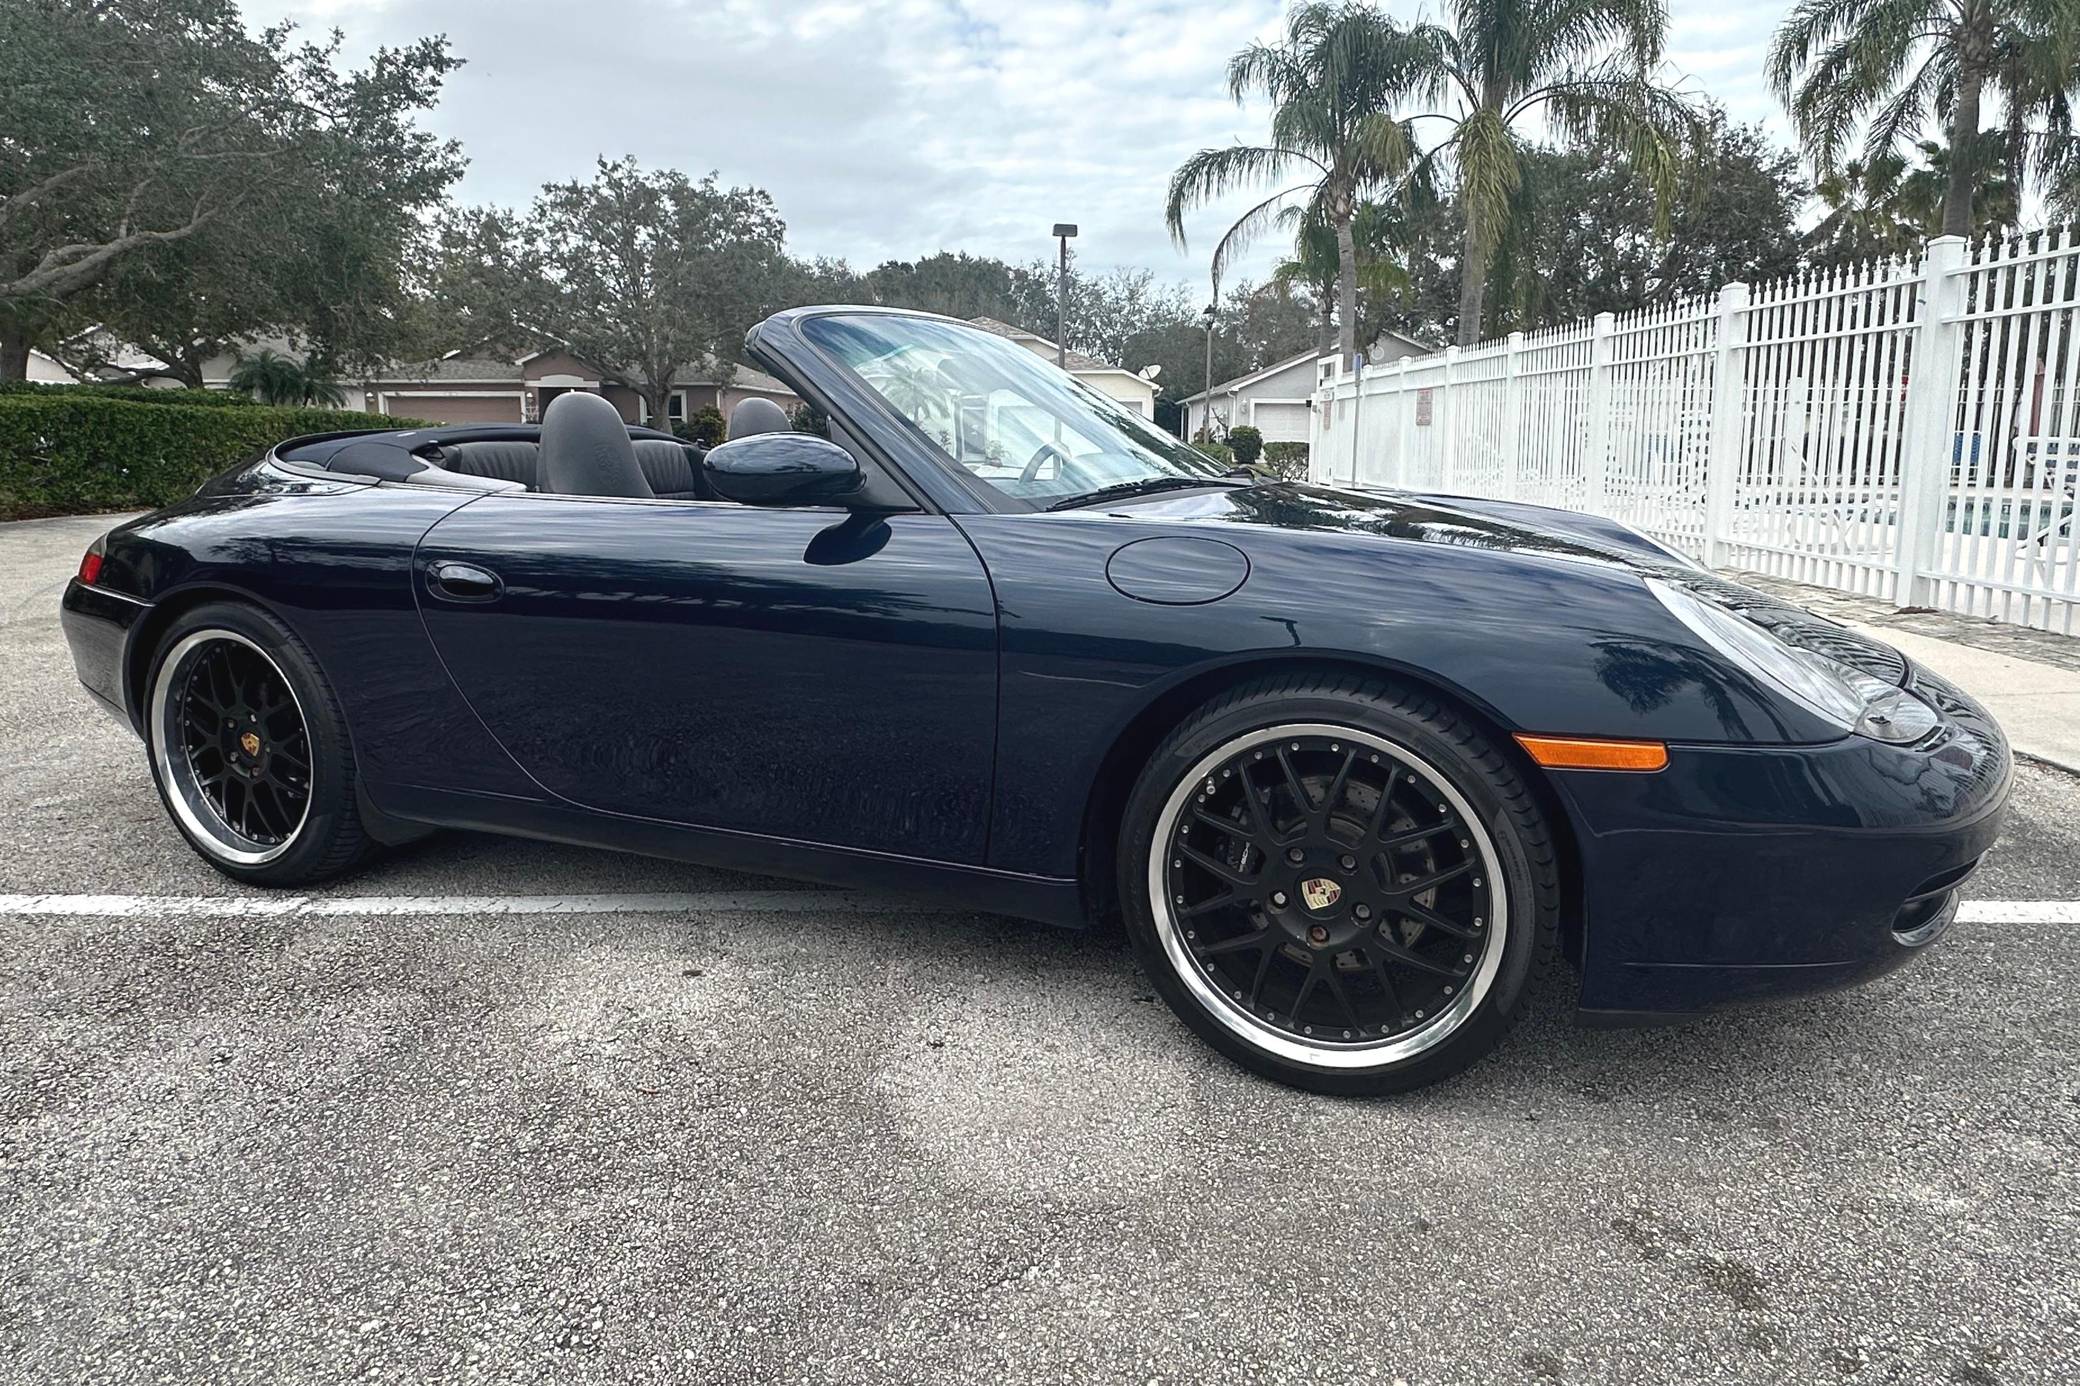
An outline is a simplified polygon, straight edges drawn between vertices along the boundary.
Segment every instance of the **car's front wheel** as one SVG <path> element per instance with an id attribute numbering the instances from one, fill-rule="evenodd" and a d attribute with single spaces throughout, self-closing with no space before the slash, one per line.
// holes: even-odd
<path id="1" fill-rule="evenodd" d="M 359 818 L 354 789 L 355 765 L 344 716 L 315 659 L 292 631 L 266 612 L 238 603 L 211 603 L 182 614 L 163 635 L 149 679 L 144 733 L 152 773 L 170 817 L 197 852 L 218 869 L 240 880 L 267 885 L 303 884 L 337 874 L 360 862 L 373 848 Z"/>
<path id="2" fill-rule="evenodd" d="M 1358 678 L 1299 676 L 1245 684 L 1200 709 L 1158 746 L 1129 799 L 1122 827 L 1120 887 L 1130 939 L 1159 992 L 1188 1025 L 1222 1052 L 1263 1075 L 1320 1092 L 1379 1093 L 1415 1088 L 1461 1070 L 1491 1049 L 1511 1027 L 1532 980 L 1557 954 L 1558 886 L 1553 844 L 1535 801 L 1511 765 L 1471 720 L 1422 692 Z"/>

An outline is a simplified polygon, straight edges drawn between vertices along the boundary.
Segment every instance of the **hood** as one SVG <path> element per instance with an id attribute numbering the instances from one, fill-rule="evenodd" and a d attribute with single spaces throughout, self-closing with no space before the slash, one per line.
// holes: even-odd
<path id="1" fill-rule="evenodd" d="M 1660 575 L 1691 570 L 1693 565 L 1617 522 L 1577 513 L 1518 503 L 1411 492 L 1336 488 L 1296 482 L 1276 482 L 1211 491 L 1159 494 L 1114 506 L 1112 511 L 1142 520 L 1263 527 L 1292 531 L 1365 535 L 1406 542 L 1610 564 Z"/>
<path id="2" fill-rule="evenodd" d="M 1289 481 L 1215 491 L 1153 496 L 1118 508 L 1140 520 L 1349 534 L 1403 542 L 1602 564 L 1681 586 L 1766 629 L 1789 644 L 1814 651 L 1894 683 L 1907 681 L 1907 661 L 1893 648 L 1789 602 L 1723 578 L 1616 521 L 1587 514 L 1516 502 L 1401 491 L 1344 489 Z"/>

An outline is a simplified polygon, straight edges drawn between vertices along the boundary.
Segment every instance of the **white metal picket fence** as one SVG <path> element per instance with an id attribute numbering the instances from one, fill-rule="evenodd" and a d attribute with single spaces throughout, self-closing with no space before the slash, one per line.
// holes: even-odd
<path id="1" fill-rule="evenodd" d="M 1525 500 L 1611 516 L 1712 565 L 1744 568 L 1914 606 L 1928 606 L 2073 634 L 2080 595 L 2074 516 L 2080 473 L 2080 235 L 2053 229 L 1968 245 L 1961 237 L 1936 239 L 1918 259 L 1875 262 L 1684 301 L 1402 361 L 1354 375 L 1326 358 L 1314 407 L 1310 469 L 1314 480 Z"/>

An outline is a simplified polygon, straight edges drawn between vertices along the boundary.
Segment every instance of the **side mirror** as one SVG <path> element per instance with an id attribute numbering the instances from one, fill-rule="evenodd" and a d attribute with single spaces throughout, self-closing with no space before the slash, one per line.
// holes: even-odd
<path id="1" fill-rule="evenodd" d="M 849 452 L 826 439 L 800 432 L 769 432 L 724 442 L 709 450 L 701 465 L 711 490 L 722 499 L 743 504 L 773 506 L 841 503 L 859 492 L 864 481 L 858 463 Z"/>

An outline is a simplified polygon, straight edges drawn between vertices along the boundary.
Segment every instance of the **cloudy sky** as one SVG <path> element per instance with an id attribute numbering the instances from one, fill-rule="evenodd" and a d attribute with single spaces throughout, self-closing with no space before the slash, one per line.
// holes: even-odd
<path id="1" fill-rule="evenodd" d="M 249 18 L 345 30 L 350 53 L 443 32 L 469 64 L 451 81 L 432 126 L 463 141 L 471 161 L 461 198 L 522 205 L 542 181 L 583 175 L 600 154 L 761 186 L 778 200 L 795 254 L 842 256 L 861 266 L 949 248 L 1022 260 L 1051 252 L 1048 227 L 1060 220 L 1080 223 L 1084 266 L 1145 265 L 1167 279 L 1204 281 L 1205 251 L 1226 224 L 1217 210 L 1195 217 L 1189 254 L 1171 246 L 1160 215 L 1166 178 L 1182 158 L 1199 147 L 1262 138 L 1264 107 L 1237 108 L 1222 92 L 1225 59 L 1252 39 L 1277 36 L 1279 0 L 817 0 L 245 0 Z M 1762 50 L 1782 5 L 1673 0 L 1670 78 L 1721 101 L 1739 121 L 1763 121 L 1782 139 L 1784 125 L 1761 81 Z M 1396 0 L 1389 10 L 1410 19 L 1425 7 Z M 1273 256 L 1269 247 L 1252 258 L 1259 273 Z"/>

